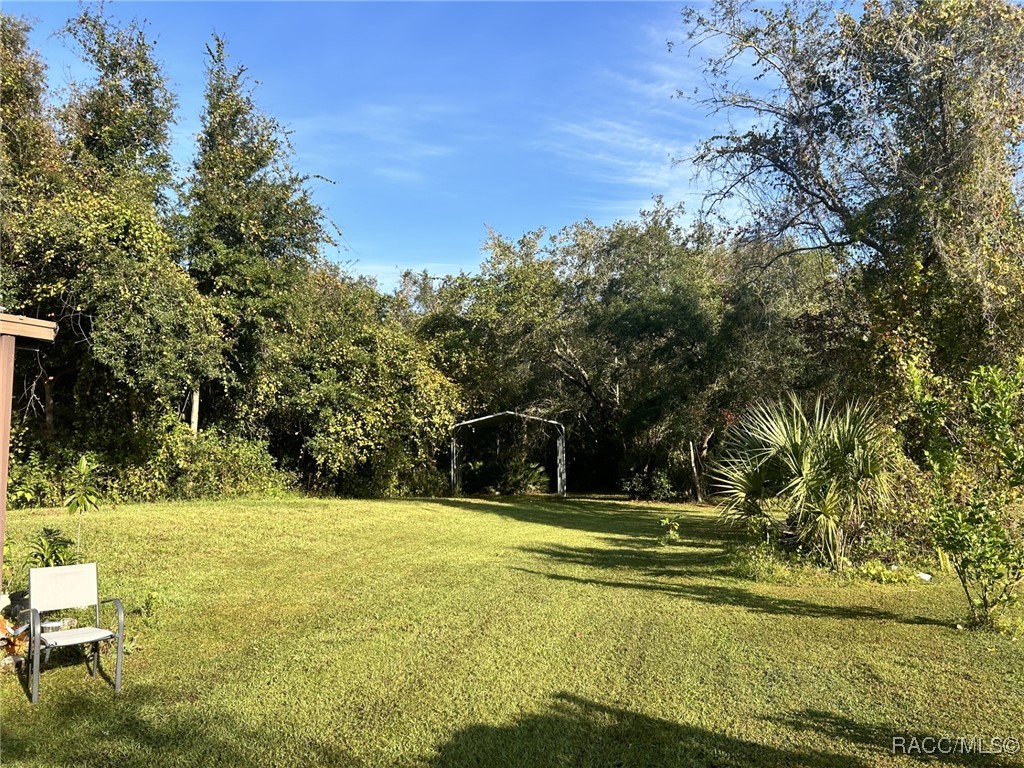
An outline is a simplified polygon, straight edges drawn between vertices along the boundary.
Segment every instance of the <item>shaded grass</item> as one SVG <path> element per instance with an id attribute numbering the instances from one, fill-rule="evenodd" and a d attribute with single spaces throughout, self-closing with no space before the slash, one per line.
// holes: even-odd
<path id="1" fill-rule="evenodd" d="M 955 583 L 884 585 L 823 579 L 795 584 L 760 584 L 736 578 L 725 552 L 736 536 L 705 510 L 688 511 L 678 546 L 658 546 L 660 507 L 598 500 L 451 500 L 378 502 L 292 499 L 128 506 L 86 516 L 85 547 L 100 563 L 102 592 L 124 596 L 136 649 L 127 659 L 121 696 L 75 664 L 44 670 L 40 704 L 30 707 L 14 677 L 0 679 L 2 765 L 163 766 L 465 766 L 861 766 L 917 763 L 889 755 L 892 735 L 1024 735 L 1022 645 L 1009 637 L 953 630 L 963 612 Z M 50 512 L 12 512 L 9 536 L 24 539 L 46 524 L 71 524 Z M 1005 755 L 950 758 L 963 765 L 1018 765 Z M 140 614 L 148 593 L 158 591 L 162 605 L 150 620 Z"/>

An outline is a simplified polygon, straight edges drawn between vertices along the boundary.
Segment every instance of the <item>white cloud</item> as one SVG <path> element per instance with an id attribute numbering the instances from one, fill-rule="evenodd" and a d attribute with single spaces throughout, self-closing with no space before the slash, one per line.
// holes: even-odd
<path id="1" fill-rule="evenodd" d="M 438 142 L 434 137 L 440 132 L 438 128 L 452 121 L 457 115 L 456 111 L 441 104 L 419 100 L 398 100 L 394 103 L 385 104 L 365 103 L 343 111 L 297 117 L 286 122 L 305 162 L 312 161 L 320 166 L 369 168 L 372 174 L 397 184 L 420 185 L 427 177 L 425 167 L 431 162 L 456 153 L 455 144 Z"/>
<path id="2" fill-rule="evenodd" d="M 723 116 L 709 115 L 696 96 L 705 86 L 700 50 L 691 54 L 681 23 L 675 27 L 668 25 L 650 25 L 641 32 L 630 66 L 600 71 L 594 75 L 590 105 L 571 116 L 550 120 L 540 146 L 585 181 L 586 192 L 575 203 L 593 217 L 635 218 L 640 209 L 649 207 L 653 196 L 662 195 L 668 203 L 682 202 L 692 215 L 699 210 L 709 183 L 687 160 L 694 155 L 700 142 L 729 128 Z M 602 108 L 608 102 L 627 105 L 630 117 L 609 119 Z M 668 38 L 678 43 L 669 51 Z"/>
<path id="3" fill-rule="evenodd" d="M 586 121 L 571 122 L 563 121 L 552 124 L 543 143 L 545 149 L 569 165 L 574 173 L 586 179 L 588 192 L 576 202 L 581 209 L 606 218 L 634 218 L 641 208 L 648 207 L 653 195 L 662 195 L 669 203 L 684 202 L 691 211 L 696 208 L 702 193 L 694 181 L 691 167 L 677 160 L 692 152 L 692 145 L 679 140 L 670 131 L 658 132 L 642 120 L 618 121 L 596 117 Z"/>
<path id="4" fill-rule="evenodd" d="M 385 180 L 397 183 L 412 184 L 419 184 L 425 180 L 425 175 L 418 169 L 406 166 L 384 166 L 371 169 L 373 174 Z"/>

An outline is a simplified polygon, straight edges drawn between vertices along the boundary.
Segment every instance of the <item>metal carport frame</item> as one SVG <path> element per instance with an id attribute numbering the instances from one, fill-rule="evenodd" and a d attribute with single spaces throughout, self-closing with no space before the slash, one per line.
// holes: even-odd
<path id="1" fill-rule="evenodd" d="M 453 494 L 457 493 L 461 485 L 461 470 L 459 459 L 458 431 L 462 428 L 497 420 L 505 421 L 511 418 L 517 418 L 541 422 L 554 426 L 557 431 L 557 467 L 556 490 L 558 495 L 566 496 L 566 429 L 562 423 L 552 420 L 512 411 L 503 411 L 496 413 L 456 423 L 452 426 L 451 449 L 451 469 L 450 473 L 451 489 Z"/>

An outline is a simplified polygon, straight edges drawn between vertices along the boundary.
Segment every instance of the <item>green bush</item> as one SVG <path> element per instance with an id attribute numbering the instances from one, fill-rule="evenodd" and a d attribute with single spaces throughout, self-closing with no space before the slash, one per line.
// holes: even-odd
<path id="1" fill-rule="evenodd" d="M 653 471 L 637 471 L 631 474 L 627 480 L 623 482 L 622 487 L 632 500 L 639 501 L 667 501 L 673 499 L 677 495 L 667 472 L 663 470 L 655 470 Z"/>
<path id="2" fill-rule="evenodd" d="M 932 565 L 936 556 L 935 543 L 929 520 L 933 494 L 933 481 L 930 475 L 922 471 L 908 458 L 901 453 L 895 455 L 890 482 L 891 489 L 889 503 L 873 505 L 866 511 L 862 526 L 851 543 L 850 557 L 853 562 L 866 562 L 877 559 L 887 564 L 909 564 Z"/>
<path id="3" fill-rule="evenodd" d="M 450 481 L 447 473 L 440 471 L 433 459 L 416 456 L 406 450 L 405 446 L 396 442 L 374 453 L 371 459 L 352 470 L 328 475 L 326 487 L 318 480 L 312 488 L 347 496 L 362 498 L 435 497 L 448 495 Z"/>
<path id="4" fill-rule="evenodd" d="M 934 489 L 930 521 L 936 542 L 960 580 L 976 626 L 993 626 L 1002 611 L 1017 600 L 1017 590 L 1024 581 L 1024 524 L 1021 507 L 1024 490 L 1024 355 L 1011 368 L 979 367 L 960 388 L 947 383 L 941 387 L 929 386 L 923 377 L 914 378 L 913 396 L 925 428 L 925 457 L 933 469 Z"/>
<path id="5" fill-rule="evenodd" d="M 131 453 L 116 456 L 93 452 L 75 454 L 69 447 L 30 450 L 20 449 L 12 455 L 10 494 L 12 507 L 65 506 L 73 512 L 94 508 L 101 498 L 116 503 L 190 499 L 273 494 L 294 486 L 294 477 L 278 468 L 265 443 L 212 431 L 204 431 L 195 436 L 185 424 L 168 416 L 156 429 L 135 435 Z"/>
<path id="6" fill-rule="evenodd" d="M 58 474 L 53 466 L 45 464 L 39 454 L 35 453 L 22 460 L 12 451 L 9 470 L 8 502 L 12 509 L 48 506 L 58 506 L 62 495 L 51 479 Z"/>
<path id="7" fill-rule="evenodd" d="M 748 545 L 737 547 L 728 554 L 734 571 L 738 577 L 760 582 L 769 582 L 778 580 L 786 575 L 789 570 L 789 564 L 780 554 L 777 548 L 770 542 L 762 542 L 755 545 Z"/>
<path id="8" fill-rule="evenodd" d="M 239 437 L 221 434 L 215 431 L 204 431 L 195 436 L 184 424 L 175 424 L 163 434 L 153 450 L 142 463 L 123 465 L 115 469 L 108 488 L 110 496 L 118 501 L 151 501 L 163 499 L 180 500 L 265 494 L 282 491 L 293 484 L 291 477 L 277 468 L 265 445 Z"/>
<path id="9" fill-rule="evenodd" d="M 897 583 L 911 583 L 915 578 L 915 571 L 911 568 L 897 566 L 893 564 L 887 564 L 878 559 L 871 559 L 858 564 L 853 571 L 854 575 L 868 580 L 884 584 Z"/>
<path id="10" fill-rule="evenodd" d="M 503 468 L 494 489 L 499 495 L 520 495 L 547 492 L 549 485 L 549 478 L 542 465 L 528 461 L 524 455 L 515 454 Z"/>
<path id="11" fill-rule="evenodd" d="M 1017 589 L 1024 581 L 1024 539 L 1020 536 L 1019 525 L 1008 525 L 1006 506 L 997 499 L 976 494 L 961 504 L 941 492 L 936 498 L 932 520 L 937 544 L 951 559 L 968 601 L 974 624 L 983 626 L 994 625 L 999 613 L 1018 600 Z"/>

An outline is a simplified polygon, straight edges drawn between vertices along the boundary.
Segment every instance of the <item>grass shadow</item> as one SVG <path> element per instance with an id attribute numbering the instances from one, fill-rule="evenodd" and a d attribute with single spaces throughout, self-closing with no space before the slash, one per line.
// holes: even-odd
<path id="1" fill-rule="evenodd" d="M 58 692 L 48 700 L 42 698 L 32 711 L 32 722 L 39 724 L 42 718 L 57 724 L 64 736 L 58 740 L 35 738 L 32 724 L 5 722 L 3 745 L 4 764 L 72 765 L 82 768 L 117 766 L 121 768 L 152 768 L 156 766 L 215 766 L 227 768 L 246 768 L 253 765 L 314 765 L 362 768 L 367 764 L 338 743 L 338 735 L 328 732 L 320 739 L 299 734 L 293 729 L 274 732 L 256 727 L 222 711 L 200 711 L 167 699 L 166 692 L 136 686 L 120 696 L 100 697 L 84 692 L 72 694 Z M 45 744 L 45 753 L 40 752 L 40 743 Z"/>
<path id="2" fill-rule="evenodd" d="M 621 589 L 660 592 L 693 601 L 721 607 L 726 606 L 738 607 L 754 613 L 776 616 L 786 616 L 859 620 L 870 620 L 917 625 L 947 626 L 946 622 L 926 616 L 909 617 L 884 610 L 861 606 L 834 606 L 787 598 L 773 597 L 742 588 L 711 585 L 703 582 L 697 585 L 648 581 L 620 581 L 590 578 L 519 568 L 514 568 L 521 572 L 528 573 L 554 580 Z"/>
<path id="3" fill-rule="evenodd" d="M 647 512 L 627 503 L 589 499 L 565 499 L 541 497 L 521 497 L 501 498 L 483 499 L 434 499 L 430 503 L 478 513 L 482 512 L 493 514 L 523 522 L 545 525 L 566 529 L 623 536 L 650 536 L 659 533 L 653 511 Z"/>
<path id="4" fill-rule="evenodd" d="M 615 588 L 665 593 L 692 601 L 719 606 L 736 606 L 751 612 L 767 615 L 878 621 L 917 625 L 947 626 L 947 622 L 924 616 L 907 616 L 872 607 L 844 605 L 836 606 L 789 598 L 772 596 L 741 587 L 712 584 L 708 580 L 736 578 L 736 568 L 729 555 L 729 546 L 744 540 L 741 532 L 712 517 L 696 515 L 682 516 L 678 541 L 672 545 L 660 545 L 651 517 L 626 522 L 621 516 L 630 514 L 622 509 L 589 511 L 583 501 L 583 509 L 572 511 L 571 516 L 581 515 L 590 529 L 601 528 L 603 546 L 579 546 L 557 545 L 519 548 L 521 552 L 542 558 L 556 565 L 574 567 L 574 573 L 548 572 L 519 567 L 513 569 L 555 580 Z M 510 501 L 502 505 L 503 513 L 525 517 L 571 515 L 558 505 L 537 510 L 518 510 Z M 578 575 L 580 567 L 612 573 L 623 578 L 590 577 Z M 603 520 L 606 525 L 598 526 L 596 520 Z"/>
<path id="5" fill-rule="evenodd" d="M 574 547 L 559 545 L 540 547 L 521 547 L 520 551 L 547 559 L 560 564 L 616 571 L 625 571 L 651 578 L 672 578 L 698 575 L 726 575 L 730 570 L 730 561 L 724 546 L 708 542 L 699 547 L 662 546 L 654 538 L 634 539 L 618 537 L 606 537 L 602 540 L 611 546 L 603 547 Z"/>
<path id="6" fill-rule="evenodd" d="M 742 532 L 709 515 L 683 514 L 677 543 L 667 546 L 659 544 L 657 525 L 653 514 L 645 514 L 629 504 L 591 500 L 527 499 L 464 500 L 452 499 L 436 502 L 468 510 L 496 514 L 522 521 L 605 534 L 602 540 L 605 546 L 579 546 L 557 545 L 519 548 L 521 552 L 543 558 L 558 565 L 588 568 L 624 575 L 621 579 L 582 576 L 517 567 L 513 569 L 556 580 L 623 589 L 660 592 L 697 602 L 721 606 L 738 606 L 748 611 L 767 615 L 878 621 L 917 625 L 946 626 L 947 622 L 925 616 L 907 616 L 867 606 L 836 606 L 783 597 L 774 597 L 740 587 L 707 584 L 709 578 L 735 578 L 735 570 L 728 553 L 729 546 L 745 540 Z M 701 579 L 699 584 L 678 583 L 687 578 Z"/>
<path id="7" fill-rule="evenodd" d="M 48 656 L 44 650 L 40 654 L 40 697 L 47 678 L 47 671 L 70 667 L 80 667 L 82 672 L 83 676 L 101 679 L 113 688 L 113 679 L 108 673 L 103 663 L 103 653 L 97 670 L 97 674 L 93 676 L 93 659 L 91 646 L 66 646 L 53 648 Z M 31 678 L 28 661 L 23 655 L 16 666 L 15 674 L 27 701 L 31 701 Z"/>
<path id="8" fill-rule="evenodd" d="M 837 754 L 828 749 L 829 742 L 822 741 L 823 750 L 769 745 L 604 705 L 565 692 L 557 694 L 544 713 L 527 715 L 512 725 L 474 725 L 460 731 L 438 749 L 437 755 L 429 764 L 434 768 L 464 768 L 468 766 L 557 766 L 561 768 L 599 768 L 603 766 L 647 768 L 694 768 L 708 766 L 728 768 L 859 768 L 869 764 L 855 757 Z"/>

